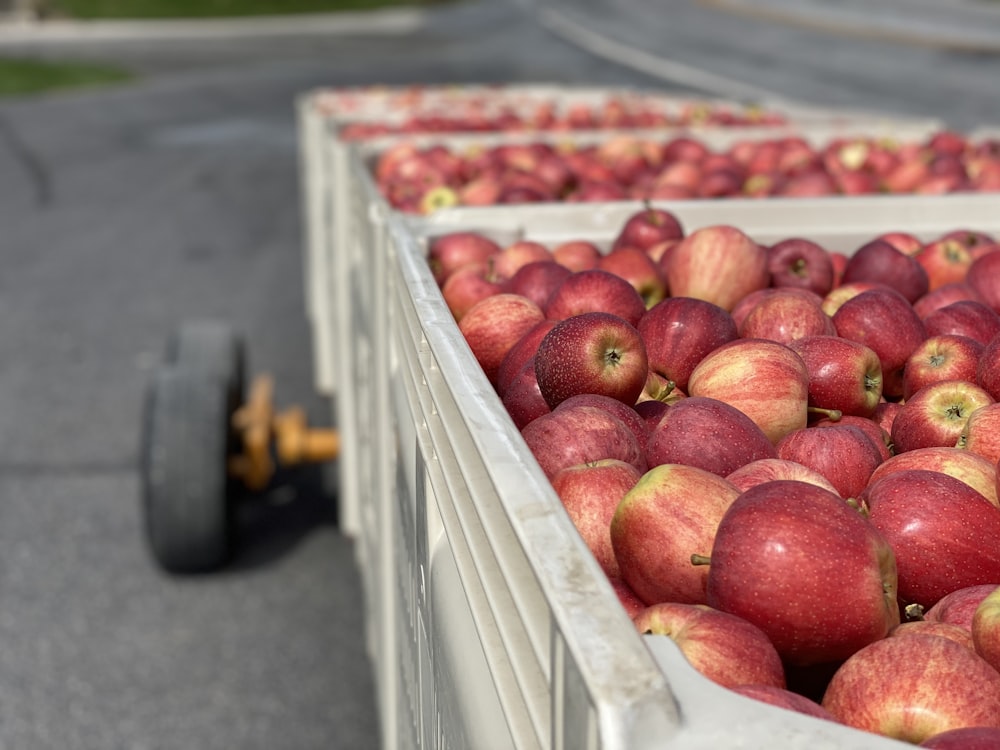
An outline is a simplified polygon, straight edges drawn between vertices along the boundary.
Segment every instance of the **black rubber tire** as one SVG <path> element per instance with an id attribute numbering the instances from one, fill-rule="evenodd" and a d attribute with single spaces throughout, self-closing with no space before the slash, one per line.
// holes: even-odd
<path id="1" fill-rule="evenodd" d="M 234 410 L 243 403 L 245 387 L 245 347 L 242 340 L 229 325 L 220 321 L 207 319 L 186 321 L 167 339 L 166 363 L 197 371 L 222 379 L 226 384 L 230 408 Z"/>
<path id="2" fill-rule="evenodd" d="M 143 506 L 148 544 L 153 557 L 165 571 L 180 574 L 210 572 L 223 566 L 230 557 L 232 542 L 232 516 L 231 489 L 227 466 L 231 443 L 230 409 L 226 386 L 221 380 L 190 368 L 169 366 L 157 372 L 151 382 L 146 405 L 142 457 Z"/>

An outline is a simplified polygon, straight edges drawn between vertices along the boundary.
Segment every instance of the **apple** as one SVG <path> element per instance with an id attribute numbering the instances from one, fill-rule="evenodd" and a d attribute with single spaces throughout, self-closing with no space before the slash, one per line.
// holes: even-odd
<path id="1" fill-rule="evenodd" d="M 596 268 L 602 254 L 600 250 L 594 243 L 584 240 L 570 240 L 554 247 L 552 251 L 553 260 L 574 272 Z"/>
<path id="2" fill-rule="evenodd" d="M 912 256 L 916 256 L 924 247 L 924 243 L 915 235 L 909 232 L 897 230 L 880 233 L 875 239 L 886 241 L 902 253 Z"/>
<path id="3" fill-rule="evenodd" d="M 872 417 L 882 396 L 882 368 L 881 361 L 875 351 L 863 343 L 834 335 L 815 335 L 804 337 L 788 343 L 789 347 L 805 362 L 808 375 L 809 406 L 817 408 L 840 411 L 842 415 Z"/>
<path id="4" fill-rule="evenodd" d="M 521 267 L 531 262 L 552 260 L 552 253 L 546 246 L 538 242 L 522 239 L 504 247 L 490 258 L 493 274 L 500 279 L 511 279 Z"/>
<path id="5" fill-rule="evenodd" d="M 630 618 L 632 618 L 648 606 L 641 601 L 632 589 L 619 577 L 609 577 L 609 581 L 616 596 Z"/>
<path id="6" fill-rule="evenodd" d="M 908 400 L 920 389 L 933 383 L 950 380 L 962 380 L 975 384 L 978 361 L 984 346 L 977 341 L 967 336 L 955 334 L 931 334 L 913 351 L 904 366 L 903 375 L 903 399 Z"/>
<path id="7" fill-rule="evenodd" d="M 829 253 L 825 248 L 810 240 L 797 237 L 792 237 L 779 241 L 767 249 L 768 263 L 772 286 L 801 288 L 814 292 L 822 297 L 830 292 L 834 284 L 834 265 Z"/>
<path id="8" fill-rule="evenodd" d="M 912 304 L 917 299 L 928 292 L 929 284 L 927 273 L 923 266 L 913 257 L 901 252 L 888 242 L 876 239 L 864 244 L 849 259 L 842 278 L 843 284 L 862 281 L 882 283 L 895 289 Z"/>
<path id="9" fill-rule="evenodd" d="M 870 522 L 891 545 L 897 559 L 899 599 L 903 605 L 918 604 L 926 610 L 947 594 L 963 587 L 1000 580 L 1000 549 L 984 542 L 1000 532 L 1000 510 L 982 495 L 963 482 L 943 473 L 922 469 L 911 469 L 896 472 L 870 483 L 859 498 L 868 509 Z"/>
<path id="10" fill-rule="evenodd" d="M 824 476 L 834 487 L 842 498 L 856 498 L 865 488 L 874 470 L 883 461 L 881 452 L 868 435 L 856 426 L 834 424 L 827 428 L 804 427 L 787 434 L 777 443 L 776 450 L 779 458 L 800 463 Z"/>
<path id="11" fill-rule="evenodd" d="M 977 364 L 976 383 L 985 390 L 996 400 L 1000 400 L 1000 335 L 996 335 L 984 348 Z"/>
<path id="12" fill-rule="evenodd" d="M 729 312 L 713 303 L 689 297 L 672 296 L 665 299 L 648 310 L 639 321 L 638 328 L 646 346 L 650 369 L 671 381 L 681 390 L 686 390 L 691 372 L 706 355 L 720 346 L 738 338 L 737 326 Z"/>
<path id="13" fill-rule="evenodd" d="M 914 310 L 922 320 L 936 310 L 956 302 L 964 300 L 973 300 L 980 301 L 978 296 L 966 281 L 947 284 L 927 293 L 913 303 Z"/>
<path id="14" fill-rule="evenodd" d="M 638 632 L 645 635 L 668 637 L 674 642 L 690 665 L 708 679 L 726 688 L 731 688 L 741 685 L 760 685 L 784 689 L 786 685 L 782 661 L 766 635 L 758 627 L 739 617 L 704 605 L 673 602 L 661 602 L 648 607 L 632 618 Z"/>
<path id="15" fill-rule="evenodd" d="M 848 283 L 837 283 L 834 287 L 823 299 L 821 306 L 826 313 L 832 317 L 840 307 L 848 300 L 866 291 L 882 288 L 886 289 L 891 288 L 883 284 L 875 282 L 860 281 Z M 847 256 L 844 256 L 846 265 Z"/>
<path id="16" fill-rule="evenodd" d="M 647 426 L 648 434 L 651 434 L 656 425 L 669 409 L 672 405 L 664 401 L 651 399 L 649 400 L 641 400 L 633 407 L 638 414 L 642 417 Z"/>
<path id="17" fill-rule="evenodd" d="M 987 458 L 956 446 L 922 448 L 896 454 L 882 463 L 873 473 L 870 484 L 894 472 L 912 469 L 923 469 L 941 472 L 964 482 L 988 499 L 991 503 L 1000 507 L 996 491 L 997 469 Z"/>
<path id="18" fill-rule="evenodd" d="M 601 258 L 597 267 L 606 271 L 613 273 L 629 282 L 641 296 L 647 309 L 660 301 L 667 295 L 666 279 L 659 266 L 643 250 L 636 247 L 621 245 Z"/>
<path id="19" fill-rule="evenodd" d="M 966 648 L 945 638 L 927 635 L 913 635 L 902 638 L 886 638 L 868 645 L 847 659 L 834 675 L 822 700 L 822 706 L 841 722 L 859 729 L 917 745 L 938 733 L 965 727 L 1000 727 L 1000 674 L 981 658 Z"/>
<path id="20" fill-rule="evenodd" d="M 896 597 L 896 567 L 893 551 L 870 522 L 836 494 L 805 481 L 777 480 L 748 488 L 732 503 L 720 521 L 708 560 L 695 555 L 691 562 L 709 563 L 706 590 L 708 605 L 741 616 L 763 629 L 787 664 L 804 666 L 841 661 L 871 642 L 884 638 L 899 622 L 900 615 Z"/>
<path id="21" fill-rule="evenodd" d="M 848 425 L 856 427 L 866 433 L 876 447 L 881 457 L 882 463 L 893 456 L 891 434 L 873 419 L 855 415 L 842 415 L 836 418 L 824 417 L 810 423 L 811 428 L 827 428 L 842 425 Z"/>
<path id="22" fill-rule="evenodd" d="M 971 631 L 968 627 L 953 623 L 932 621 L 924 619 L 904 622 L 897 626 L 890 632 L 888 637 L 904 637 L 915 634 L 936 636 L 946 638 L 975 652 L 975 647 Z"/>
<path id="23" fill-rule="evenodd" d="M 493 277 L 486 263 L 474 263 L 462 266 L 450 273 L 441 286 L 442 296 L 457 323 L 478 301 L 503 292 L 503 285 Z"/>
<path id="24" fill-rule="evenodd" d="M 971 625 L 971 634 L 975 651 L 996 669 L 1000 672 L 1000 584 L 996 589 L 985 597 L 979 605 L 974 613 Z"/>
<path id="25" fill-rule="evenodd" d="M 1000 314 L 1000 252 L 990 252 L 975 259 L 969 268 L 966 278 L 966 282 L 980 300 Z"/>
<path id="26" fill-rule="evenodd" d="M 683 238 L 685 234 L 681 222 L 674 213 L 662 208 L 657 208 L 649 206 L 629 216 L 626 220 L 614 241 L 612 247 L 627 246 L 634 247 L 644 251 L 653 245 L 663 241 Z"/>
<path id="27" fill-rule="evenodd" d="M 502 285 L 505 292 L 519 294 L 532 300 L 541 308 L 545 305 L 555 288 L 573 272 L 553 260 L 530 261 L 523 265 L 508 279 Z"/>
<path id="28" fill-rule="evenodd" d="M 963 281 L 973 260 L 968 248 L 962 243 L 956 239 L 943 237 L 924 245 L 913 257 L 924 268 L 928 278 L 928 290 L 932 291 L 946 284 Z"/>
<path id="29" fill-rule="evenodd" d="M 773 458 L 777 456 L 775 448 L 761 428 L 737 408 L 716 399 L 701 397 L 688 397 L 670 407 L 657 422 L 650 434 L 647 446 L 647 464 L 652 467 L 662 464 L 682 464 L 697 467 L 724 477 L 747 463 L 763 458 Z"/>
<path id="30" fill-rule="evenodd" d="M 646 310 L 645 303 L 638 291 L 627 281 L 610 272 L 595 268 L 573 273 L 557 286 L 543 308 L 546 317 L 555 320 L 561 320 L 584 313 L 593 312 L 611 313 L 625 319 L 632 325 L 636 326 Z"/>
<path id="31" fill-rule="evenodd" d="M 972 625 L 976 611 L 984 599 L 1000 587 L 998 583 L 974 584 L 960 588 L 944 596 L 934 605 L 923 612 L 924 621 L 945 623 L 958 625 L 966 629 L 971 634 Z"/>
<path id="32" fill-rule="evenodd" d="M 499 395 L 503 397 L 510 384 L 520 373 L 526 362 L 533 358 L 542 339 L 555 326 L 556 321 L 545 319 L 530 329 L 510 348 L 498 368 L 496 388 Z"/>
<path id="33" fill-rule="evenodd" d="M 741 337 L 748 338 L 767 339 L 785 344 L 807 336 L 834 335 L 835 329 L 832 320 L 821 308 L 822 299 L 817 296 L 813 299 L 797 290 L 773 289 L 772 293 L 763 296 L 747 313 L 740 324 L 739 331 Z"/>
<path id="34" fill-rule="evenodd" d="M 647 375 L 646 384 L 635 406 L 645 402 L 656 401 L 665 406 L 686 398 L 686 394 L 678 388 L 676 384 L 651 369 Z"/>
<path id="35" fill-rule="evenodd" d="M 789 689 L 765 685 L 745 684 L 730 689 L 739 694 L 780 708 L 805 714 L 813 717 L 835 722 L 837 721 L 833 716 L 817 702 Z"/>
<path id="36" fill-rule="evenodd" d="M 786 345 L 764 339 L 738 339 L 717 348 L 704 357 L 691 373 L 688 383 L 687 396 L 704 396 L 726 402 L 748 415 L 775 444 L 785 435 L 806 425 L 808 414 L 808 372 L 802 358 Z"/>
<path id="37" fill-rule="evenodd" d="M 965 727 L 939 732 L 920 743 L 919 747 L 934 750 L 996 750 L 1000 745 L 1000 728 L 976 726 L 974 727 Z"/>
<path id="38" fill-rule="evenodd" d="M 1000 461 L 1000 403 L 995 402 L 972 411 L 960 435 L 957 447 L 964 449 L 982 456 L 995 465 Z"/>
<path id="39" fill-rule="evenodd" d="M 603 312 L 588 312 L 560 320 L 542 339 L 535 354 L 535 371 L 541 393 L 551 409 L 571 396 L 586 393 L 593 393 L 612 397 L 630 405 L 634 404 L 645 386 L 648 369 L 648 361 L 644 343 L 637 329 L 626 320 L 616 315 Z"/>
<path id="40" fill-rule="evenodd" d="M 882 364 L 883 392 L 887 399 L 902 397 L 903 390 L 903 369 L 909 356 L 927 336 L 923 322 L 915 313 L 912 306 L 899 292 L 886 288 L 877 288 L 863 292 L 845 301 L 832 316 L 838 336 L 865 344 L 877 354 Z"/>
<path id="41" fill-rule="evenodd" d="M 534 367 L 534 356 L 530 356 L 523 364 L 521 368 L 506 384 L 503 391 L 498 393 L 501 397 L 502 404 L 517 428 L 521 430 L 533 420 L 551 411 L 539 388 Z"/>
<path id="42" fill-rule="evenodd" d="M 919 389 L 906 400 L 893 422 L 891 434 L 896 453 L 901 453 L 918 448 L 955 446 L 972 411 L 995 401 L 986 391 L 973 383 L 963 380 L 945 380 L 931 383 Z"/>
<path id="43" fill-rule="evenodd" d="M 566 467 L 552 477 L 551 483 L 574 525 L 608 577 L 619 577 L 619 569 L 611 544 L 610 530 L 611 520 L 620 501 L 638 482 L 642 474 L 635 466 L 616 459 L 603 459 L 595 462 Z"/>
<path id="44" fill-rule="evenodd" d="M 767 251 L 739 229 L 725 224 L 700 228 L 689 234 L 672 249 L 665 269 L 668 287 L 672 295 L 698 298 L 711 302 L 727 310 L 731 309 L 738 300 L 753 290 L 768 287 L 770 280 L 767 264 Z"/>
<path id="45" fill-rule="evenodd" d="M 813 484 L 834 493 L 838 492 L 832 483 L 820 473 L 796 461 L 778 458 L 760 458 L 745 464 L 727 475 L 726 479 L 742 491 L 765 482 L 779 480 L 797 480 Z"/>
<path id="46" fill-rule="evenodd" d="M 968 336 L 984 346 L 1000 333 L 1000 314 L 978 300 L 959 300 L 943 306 L 922 317 L 929 336 L 947 333 Z"/>
<path id="47" fill-rule="evenodd" d="M 521 295 L 502 293 L 482 299 L 466 312 L 458 323 L 459 329 L 490 382 L 495 388 L 500 365 L 508 352 L 524 334 L 543 320 L 545 316 L 535 303 Z"/>
<path id="48" fill-rule="evenodd" d="M 594 393 L 585 393 L 572 396 L 561 402 L 555 409 L 563 409 L 579 405 L 593 406 L 607 411 L 620 419 L 635 435 L 644 454 L 645 452 L 651 430 L 645 419 L 634 407 L 612 397 Z"/>
<path id="49" fill-rule="evenodd" d="M 476 231 L 459 231 L 433 237 L 429 240 L 428 247 L 427 260 L 435 280 L 440 286 L 452 272 L 465 265 L 484 263 L 501 250 L 500 244 Z"/>

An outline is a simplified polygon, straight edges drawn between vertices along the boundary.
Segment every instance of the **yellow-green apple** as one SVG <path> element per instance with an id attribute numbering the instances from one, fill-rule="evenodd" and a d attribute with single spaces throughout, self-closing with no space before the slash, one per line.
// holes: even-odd
<path id="1" fill-rule="evenodd" d="M 645 345 L 637 329 L 625 319 L 613 314 L 601 312 L 588 312 L 560 320 L 541 340 L 535 354 L 535 371 L 541 393 L 551 409 L 572 396 L 587 393 L 609 396 L 630 405 L 634 405 L 646 383 L 648 363 Z"/>
<path id="2" fill-rule="evenodd" d="M 963 646 L 947 639 L 928 635 L 914 635 L 902 638 L 886 638 L 865 647 L 846 660 L 833 676 L 821 704 L 844 724 L 870 732 L 917 745 L 938 733 L 964 727 L 1000 727 L 1000 674 L 983 659 Z"/>
<path id="3" fill-rule="evenodd" d="M 915 312 L 923 319 L 936 310 L 958 301 L 967 300 L 978 300 L 978 296 L 966 282 L 962 281 L 950 283 L 931 291 L 913 303 Z"/>
<path id="4" fill-rule="evenodd" d="M 953 238 L 946 238 L 942 237 L 932 241 L 923 246 L 913 257 L 924 269 L 927 274 L 929 285 L 928 290 L 932 291 L 946 284 L 963 281 L 973 260 L 968 248 L 961 242 Z"/>
<path id="5" fill-rule="evenodd" d="M 915 634 L 928 635 L 947 638 L 975 652 L 975 647 L 971 631 L 968 627 L 954 623 L 932 621 L 924 619 L 904 622 L 889 632 L 889 637 L 904 637 Z"/>
<path id="6" fill-rule="evenodd" d="M 761 428 L 739 409 L 717 399 L 702 397 L 688 397 L 671 406 L 656 423 L 649 436 L 646 452 L 648 466 L 653 467 L 662 464 L 683 464 L 700 468 L 723 477 L 728 475 L 743 465 L 761 458 L 773 458 L 777 456 L 775 447 Z"/>
<path id="7" fill-rule="evenodd" d="M 723 478 L 699 468 L 677 464 L 663 464 L 648 470 L 620 502 L 611 523 L 611 539 L 621 576 L 646 604 L 664 602 L 705 603 L 706 568 L 691 565 L 692 551 L 710 549 L 719 522 L 726 510 L 741 492 Z"/>
<path id="8" fill-rule="evenodd" d="M 884 288 L 891 288 L 884 284 L 875 282 L 859 281 L 848 283 L 838 283 L 823 299 L 821 306 L 826 313 L 832 317 L 845 302 L 862 293 L 873 289 Z M 844 255 L 845 259 L 849 256 Z"/>
<path id="9" fill-rule="evenodd" d="M 924 621 L 945 623 L 958 625 L 968 630 L 970 634 L 975 613 L 984 599 L 1000 587 L 1000 583 L 977 584 L 960 588 L 944 596 L 935 604 L 923 612 Z"/>
<path id="10" fill-rule="evenodd" d="M 460 322 L 466 313 L 478 302 L 488 297 L 501 293 L 503 289 L 502 284 L 493 277 L 486 263 L 472 263 L 456 269 L 448 275 L 441 288 L 442 297 L 456 321 Z"/>
<path id="11" fill-rule="evenodd" d="M 974 613 L 971 628 L 971 634 L 976 652 L 1000 672 L 1000 584 L 996 589 L 985 597 Z"/>
<path id="12" fill-rule="evenodd" d="M 843 415 L 838 418 L 824 417 L 810 423 L 810 427 L 825 428 L 841 425 L 850 425 L 859 428 L 869 436 L 878 450 L 883 462 L 892 457 L 892 445 L 890 433 L 871 418 L 852 415 Z"/>
<path id="13" fill-rule="evenodd" d="M 926 611 L 944 596 L 960 588 L 1000 580 L 1000 548 L 984 541 L 1000 536 L 1000 510 L 968 485 L 946 474 L 922 469 L 912 469 L 893 473 L 870 484 L 858 498 L 868 510 L 870 522 L 890 544 L 895 554 L 898 568 L 898 595 L 902 605 L 918 604 Z"/>
<path id="14" fill-rule="evenodd" d="M 948 730 L 934 735 L 920 743 L 919 747 L 932 750 L 995 750 L 1000 747 L 1000 728 L 975 726 Z"/>
<path id="15" fill-rule="evenodd" d="M 458 322 L 459 329 L 490 382 L 495 386 L 500 365 L 508 352 L 526 333 L 546 317 L 534 302 L 520 295 L 501 293 L 484 298 L 471 307 Z"/>
<path id="16" fill-rule="evenodd" d="M 882 363 L 874 350 L 860 342 L 833 335 L 817 335 L 804 337 L 789 343 L 789 347 L 801 357 L 808 371 L 809 407 L 839 411 L 842 415 L 873 416 L 882 395 Z"/>
<path id="17" fill-rule="evenodd" d="M 903 396 L 904 402 L 925 386 L 938 382 L 960 380 L 975 384 L 978 361 L 984 346 L 977 341 L 965 335 L 940 333 L 929 335 L 911 354 L 904 366 L 903 375 Z"/>
<path id="18" fill-rule="evenodd" d="M 957 447 L 979 454 L 994 464 L 1000 463 L 1000 403 L 995 402 L 974 410 L 970 415 L 957 443 Z"/>
<path id="19" fill-rule="evenodd" d="M 804 427 L 789 433 L 778 442 L 776 447 L 778 458 L 797 462 L 814 470 L 826 478 L 843 498 L 856 498 L 867 486 L 870 476 L 883 459 L 880 451 L 868 434 L 855 425 L 834 424 L 827 428 Z"/>
<path id="20" fill-rule="evenodd" d="M 870 480 L 870 484 L 897 471 L 921 469 L 941 472 L 962 481 L 987 498 L 991 503 L 1000 507 L 996 492 L 997 466 L 982 456 L 954 446 L 940 446 L 913 450 L 893 455 L 874 470 Z"/>
<path id="21" fill-rule="evenodd" d="M 976 383 L 984 389 L 996 400 L 1000 400 L 1000 335 L 996 335 L 984 348 L 977 364 Z"/>
<path id="22" fill-rule="evenodd" d="M 521 434 L 530 451 L 546 475 L 550 479 L 563 468 L 578 464 L 592 462 L 608 458 L 615 458 L 631 464 L 641 471 L 646 471 L 645 458 L 634 432 L 620 419 L 606 410 L 591 406 L 581 405 L 553 411 L 538 417 L 521 429 Z"/>
<path id="23" fill-rule="evenodd" d="M 862 343 L 876 352 L 882 364 L 883 394 L 890 399 L 902 396 L 902 379 L 903 369 L 909 356 L 926 337 L 926 331 L 922 320 L 916 315 L 911 304 L 899 292 L 886 288 L 867 290 L 847 300 L 833 313 L 833 320 L 838 336 Z"/>
<path id="24" fill-rule="evenodd" d="M 964 335 L 975 340 L 985 346 L 1000 333 L 1000 314 L 978 300 L 960 300 L 934 310 L 923 318 L 928 335 L 951 334 Z"/>
<path id="25" fill-rule="evenodd" d="M 928 276 L 924 268 L 915 258 L 900 251 L 887 241 L 875 239 L 858 248 L 849 259 L 842 278 L 844 284 L 855 282 L 875 282 L 884 284 L 895 289 L 912 304 L 918 298 L 927 293 L 929 285 Z"/>
<path id="26" fill-rule="evenodd" d="M 813 484 L 835 493 L 839 492 L 828 479 L 818 472 L 796 461 L 778 458 L 762 458 L 750 462 L 740 467 L 727 475 L 726 479 L 742 491 L 765 482 L 779 480 L 797 480 Z"/>
<path id="27" fill-rule="evenodd" d="M 684 236 L 683 227 L 676 214 L 663 208 L 648 206 L 629 216 L 624 223 L 614 241 L 612 247 L 623 246 L 635 247 L 644 251 L 653 245 L 666 240 L 678 239 Z"/>
<path id="28" fill-rule="evenodd" d="M 641 479 L 642 473 L 632 465 L 616 459 L 603 459 L 595 462 L 566 467 L 553 476 L 551 483 L 574 525 L 606 574 L 610 578 L 619 577 L 619 568 L 611 545 L 610 524 L 618 504 L 625 495 Z"/>
<path id="29" fill-rule="evenodd" d="M 732 503 L 719 524 L 709 559 L 693 556 L 692 562 L 708 563 L 707 604 L 743 617 L 764 630 L 787 664 L 803 666 L 841 661 L 871 642 L 884 638 L 901 619 L 896 598 L 896 566 L 893 550 L 866 518 L 834 493 L 810 483 L 791 480 L 777 480 L 748 488 Z"/>
<path id="30" fill-rule="evenodd" d="M 522 295 L 530 299 L 542 308 L 554 290 L 560 283 L 573 272 L 553 260 L 530 261 L 523 265 L 508 279 L 502 283 L 503 291 Z"/>
<path id="31" fill-rule="evenodd" d="M 690 374 L 687 391 L 688 396 L 704 396 L 726 402 L 745 413 L 761 428 L 774 444 L 787 434 L 806 425 L 808 414 L 808 372 L 802 358 L 786 345 L 764 339 L 738 339 L 717 348 L 704 357 Z"/>
<path id="32" fill-rule="evenodd" d="M 502 398 L 509 385 L 520 373 L 526 362 L 533 357 L 541 341 L 551 328 L 555 325 L 556 321 L 545 319 L 526 332 L 508 351 L 498 369 L 496 390 Z"/>
<path id="33" fill-rule="evenodd" d="M 964 380 L 944 380 L 925 385 L 910 396 L 903 404 L 893 422 L 891 434 L 896 453 L 901 453 L 918 448 L 956 446 L 969 415 L 978 408 L 994 403 L 994 399 L 983 389 L 974 383 Z"/>
<path id="34" fill-rule="evenodd" d="M 431 238 L 428 244 L 427 260 L 437 284 L 441 285 L 453 271 L 465 265 L 485 263 L 502 249 L 497 242 L 480 233 L 471 231 L 458 231 Z"/>
<path id="35" fill-rule="evenodd" d="M 584 240 L 571 240 L 560 244 L 553 248 L 552 253 L 554 260 L 574 272 L 596 268 L 602 254 L 599 248 L 592 242 Z"/>
<path id="36" fill-rule="evenodd" d="M 651 307 L 642 317 L 637 327 L 645 343 L 650 369 L 671 381 L 682 391 L 686 390 L 691 372 L 706 355 L 723 344 L 736 340 L 738 336 L 737 326 L 729 312 L 713 303 L 689 297 L 672 296 Z"/>
<path id="37" fill-rule="evenodd" d="M 632 618 L 647 606 L 623 580 L 619 577 L 609 577 L 609 581 L 616 596 L 630 618 Z"/>
<path id="38" fill-rule="evenodd" d="M 975 259 L 969 268 L 965 282 L 970 286 L 979 299 L 994 310 L 1000 313 L 1000 252 L 990 252 Z"/>
<path id="39" fill-rule="evenodd" d="M 767 264 L 767 251 L 739 229 L 726 225 L 714 225 L 698 229 L 689 234 L 672 249 L 666 268 L 667 283 L 672 295 L 698 298 L 708 301 L 728 310 L 741 298 L 753 290 L 768 287 L 770 280 Z"/>
<path id="40" fill-rule="evenodd" d="M 768 247 L 768 267 L 772 286 L 780 288 L 787 287 L 806 289 L 823 297 L 832 290 L 834 282 L 834 271 L 833 262 L 827 249 L 813 241 L 798 237 L 789 237 Z"/>
<path id="41" fill-rule="evenodd" d="M 615 274 L 629 282 L 641 296 L 647 308 L 653 306 L 667 295 L 666 279 L 659 266 L 642 250 L 636 247 L 621 245 L 602 257 L 596 267 Z"/>
<path id="42" fill-rule="evenodd" d="M 641 634 L 669 637 L 677 646 L 691 666 L 708 679 L 727 688 L 743 685 L 763 685 L 784 689 L 786 685 L 783 664 L 776 650 L 762 630 L 742 618 L 704 605 L 673 602 L 662 602 L 647 607 L 632 619 L 636 628 Z"/>
<path id="43" fill-rule="evenodd" d="M 803 695 L 786 688 L 782 688 L 765 685 L 739 685 L 730 689 L 741 695 L 784 709 L 794 711 L 825 720 L 836 722 L 835 718 L 817 702 Z"/>
<path id="44" fill-rule="evenodd" d="M 821 299 L 817 296 L 813 299 L 805 295 L 799 290 L 775 288 L 748 311 L 739 328 L 740 336 L 744 338 L 768 339 L 785 344 L 807 336 L 826 335 L 835 335 L 835 330 L 831 318 L 821 308 Z"/>
<path id="45" fill-rule="evenodd" d="M 629 282 L 610 272 L 595 268 L 574 273 L 568 277 L 555 289 L 543 308 L 546 317 L 555 320 L 561 320 L 587 312 L 603 312 L 617 315 L 635 326 L 646 311 L 645 304 L 641 296 Z"/>
<path id="46" fill-rule="evenodd" d="M 650 428 L 643 416 L 632 406 L 612 397 L 594 393 L 585 393 L 572 396 L 561 402 L 555 409 L 561 409 L 579 405 L 588 405 L 606 410 L 619 418 L 633 431 L 639 442 L 641 449 L 645 452 L 650 432 Z"/>

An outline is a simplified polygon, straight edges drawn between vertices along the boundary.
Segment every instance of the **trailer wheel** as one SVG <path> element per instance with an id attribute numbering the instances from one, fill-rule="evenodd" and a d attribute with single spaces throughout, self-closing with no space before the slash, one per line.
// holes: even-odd
<path id="1" fill-rule="evenodd" d="M 142 452 L 143 505 L 148 543 L 154 559 L 166 571 L 177 574 L 207 572 L 221 567 L 230 557 L 232 531 L 231 490 L 227 467 L 232 439 L 229 387 L 223 380 L 192 368 L 176 365 L 163 368 L 153 378 L 147 397 Z"/>
<path id="2" fill-rule="evenodd" d="M 195 370 L 221 379 L 226 385 L 230 408 L 234 410 L 242 403 L 245 396 L 245 349 L 243 341 L 226 323 L 215 320 L 195 320 L 182 323 L 167 340 L 166 363 Z"/>

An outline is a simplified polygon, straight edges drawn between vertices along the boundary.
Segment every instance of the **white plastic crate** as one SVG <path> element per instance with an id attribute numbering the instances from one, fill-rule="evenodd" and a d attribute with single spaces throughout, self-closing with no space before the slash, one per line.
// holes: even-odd
<path id="1" fill-rule="evenodd" d="M 898 743 L 775 709 L 724 691 L 692 671 L 669 643 L 639 637 L 465 343 L 425 263 L 426 244 L 430 237 L 459 229 L 476 229 L 502 240 L 523 236 L 552 243 L 580 237 L 607 246 L 638 203 L 457 210 L 414 222 L 394 213 L 368 236 L 371 252 L 355 256 L 380 293 L 369 301 L 380 309 L 357 317 L 352 337 L 372 358 L 365 381 L 345 381 L 344 386 L 372 431 L 361 450 L 345 450 L 342 460 L 373 481 L 365 496 L 375 522 L 364 530 L 365 574 L 366 602 L 386 748 L 585 748 L 852 747 L 869 750 L 902 746 Z M 761 243 L 802 235 L 848 253 L 881 232 L 902 229 L 926 240 L 958 227 L 1000 233 L 1000 199 L 994 195 L 863 198 L 664 204 L 678 215 L 687 231 L 719 222 L 738 225 Z"/>

